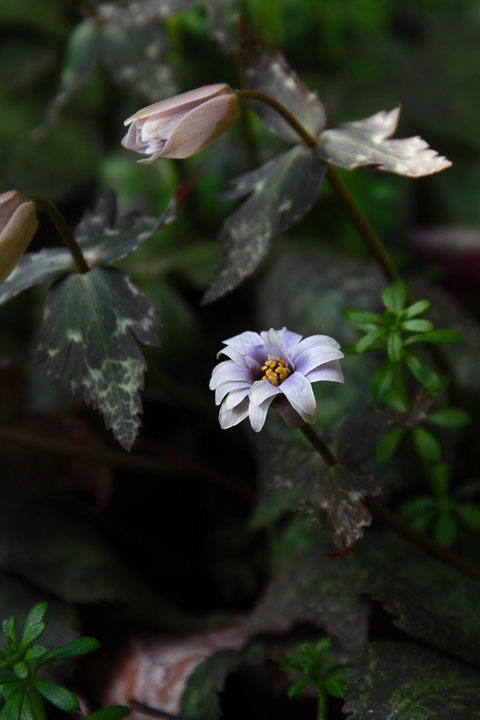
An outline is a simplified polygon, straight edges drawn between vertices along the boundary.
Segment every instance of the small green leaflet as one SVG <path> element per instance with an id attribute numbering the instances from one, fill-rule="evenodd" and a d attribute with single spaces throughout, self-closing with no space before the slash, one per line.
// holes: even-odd
<path id="1" fill-rule="evenodd" d="M 98 201 L 93 211 L 86 211 L 74 234 L 87 262 L 90 267 L 101 264 L 109 264 L 128 256 L 151 238 L 159 229 L 175 220 L 178 206 L 190 189 L 189 183 L 176 190 L 166 210 L 162 215 L 156 216 L 132 212 L 128 213 L 116 221 L 117 210 L 115 192 L 109 190 Z M 76 271 L 71 254 L 64 248 L 53 248 L 25 254 L 11 274 L 0 286 L 0 306 L 28 288 L 56 279 L 59 275 Z"/>
<path id="2" fill-rule="evenodd" d="M 65 370 L 73 394 L 81 393 L 86 403 L 102 412 L 106 424 L 122 447 L 128 450 L 132 447 L 140 424 L 139 415 L 142 409 L 139 391 L 143 386 L 143 374 L 146 369 L 146 364 L 134 338 L 147 345 L 159 345 L 158 338 L 152 330 L 160 325 L 155 304 L 146 296 L 134 287 L 126 275 L 111 268 L 96 267 L 84 274 L 72 274 L 56 282 L 50 289 L 44 309 L 43 324 L 38 337 L 37 350 L 37 361 L 41 364 L 50 384 L 56 382 Z"/>
<path id="3" fill-rule="evenodd" d="M 368 654 L 359 664 L 347 683 L 344 711 L 351 720 L 428 720 L 478 720 L 480 716 L 480 674 L 469 667 L 415 643 L 376 642 L 369 645 Z"/>
<path id="4" fill-rule="evenodd" d="M 438 172 L 451 166 L 451 162 L 438 154 L 419 136 L 403 139 L 387 140 L 395 131 L 398 123 L 400 108 L 398 107 L 389 112 L 381 111 L 367 118 L 352 122 L 345 123 L 336 128 L 326 130 L 321 133 L 317 152 L 323 160 L 343 168 L 352 169 L 364 165 L 374 165 L 380 170 L 392 172 L 409 177 L 418 177 Z"/>
<path id="5" fill-rule="evenodd" d="M 224 257 L 211 285 L 203 299 L 203 303 L 212 302 L 237 286 L 254 271 L 269 250 L 272 238 L 294 225 L 314 204 L 325 176 L 326 166 L 318 161 L 313 151 L 302 145 L 297 145 L 286 152 L 279 155 L 263 166 L 232 181 L 230 189 L 223 193 L 223 197 L 229 199 L 250 195 L 247 201 L 229 216 L 223 225 L 220 235 Z"/>

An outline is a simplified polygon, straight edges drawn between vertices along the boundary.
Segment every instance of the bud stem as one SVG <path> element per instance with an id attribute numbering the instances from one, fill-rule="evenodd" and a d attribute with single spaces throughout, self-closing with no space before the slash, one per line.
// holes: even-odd
<path id="1" fill-rule="evenodd" d="M 56 206 L 44 197 L 37 195 L 33 195 L 29 198 L 35 202 L 38 209 L 46 212 L 55 226 L 56 229 L 74 259 L 78 272 L 82 274 L 88 272 L 90 269 L 76 241 L 70 228 L 65 219 Z"/>
<path id="2" fill-rule="evenodd" d="M 240 98 L 244 98 L 262 101 L 275 109 L 294 129 L 299 135 L 307 146 L 313 149 L 317 146 L 318 140 L 310 134 L 284 106 L 274 98 L 267 94 L 259 91 L 246 89 L 238 89 L 233 91 Z"/>
<path id="3" fill-rule="evenodd" d="M 337 463 L 337 460 L 331 451 L 321 438 L 310 425 L 306 424 L 299 428 L 328 466 L 331 467 Z"/>

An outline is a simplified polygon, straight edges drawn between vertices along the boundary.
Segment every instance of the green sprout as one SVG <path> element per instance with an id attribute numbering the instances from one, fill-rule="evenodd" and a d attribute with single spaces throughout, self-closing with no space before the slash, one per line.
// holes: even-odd
<path id="1" fill-rule="evenodd" d="M 382 315 L 345 307 L 342 312 L 343 317 L 355 328 L 365 333 L 354 346 L 347 348 L 347 352 L 359 354 L 369 351 L 385 351 L 388 357 L 378 369 L 373 378 L 371 387 L 374 398 L 404 412 L 409 409 L 410 404 L 405 388 L 403 372 L 404 363 L 420 384 L 436 398 L 446 388 L 447 380 L 441 377 L 421 358 L 411 351 L 412 346 L 425 343 L 457 343 L 463 339 L 463 333 L 453 329 L 435 329 L 431 321 L 420 317 L 430 306 L 430 301 L 422 299 L 407 306 L 408 296 L 406 285 L 402 281 L 398 281 L 383 290 L 382 299 L 385 309 Z"/>
<path id="2" fill-rule="evenodd" d="M 331 639 L 327 637 L 320 640 L 314 645 L 308 642 L 300 645 L 298 652 L 286 652 L 284 656 L 277 656 L 272 659 L 280 664 L 285 672 L 300 674 L 302 676 L 291 684 L 287 691 L 288 696 L 292 697 L 304 690 L 308 685 L 313 684 L 318 694 L 318 720 L 326 719 L 326 703 L 328 694 L 337 697 L 343 697 L 345 693 L 346 674 L 343 666 L 328 667 L 325 661 L 325 654 L 331 646 Z"/>
<path id="3" fill-rule="evenodd" d="M 51 663 L 88 654 L 100 648 L 98 641 L 92 637 L 81 637 L 50 650 L 36 642 L 42 635 L 46 627 L 44 620 L 47 608 L 47 602 L 41 602 L 33 607 L 26 618 L 21 639 L 18 635 L 14 616 L 3 621 L 3 631 L 6 641 L 6 650 L 0 651 L 0 696 L 5 702 L 0 714 L 0 720 L 45 720 L 44 699 L 69 714 L 79 709 L 79 701 L 70 690 L 36 675 L 40 669 Z M 87 716 L 90 720 L 120 720 L 130 714 L 130 708 L 122 706 L 112 706 L 95 712 Z"/>

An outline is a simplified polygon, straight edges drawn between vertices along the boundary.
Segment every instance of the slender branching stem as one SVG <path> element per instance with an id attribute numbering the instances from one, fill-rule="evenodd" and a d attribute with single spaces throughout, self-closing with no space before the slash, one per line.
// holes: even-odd
<path id="1" fill-rule="evenodd" d="M 460 556 L 442 546 L 432 539 L 420 533 L 406 523 L 391 511 L 378 499 L 370 497 L 365 502 L 366 506 L 374 513 L 381 518 L 399 534 L 409 541 L 425 550 L 430 554 L 457 569 L 475 578 L 480 580 L 480 568 L 465 560 Z M 305 425 L 300 428 L 305 436 L 330 468 L 337 462 L 334 455 L 310 425 Z"/>
<path id="2" fill-rule="evenodd" d="M 294 129 L 299 135 L 307 146 L 313 149 L 318 145 L 318 139 L 311 135 L 289 111 L 287 108 L 270 95 L 259 91 L 246 89 L 238 89 L 234 91 L 239 98 L 258 100 L 263 102 L 269 105 L 277 111 Z"/>
<path id="3" fill-rule="evenodd" d="M 390 259 L 381 241 L 363 213 L 360 209 L 338 173 L 332 165 L 327 164 L 327 179 L 338 197 L 351 220 L 360 235 L 374 256 L 387 279 L 393 282 L 401 279 L 401 276 Z"/>
<path id="4" fill-rule="evenodd" d="M 29 198 L 34 201 L 38 209 L 47 213 L 63 241 L 70 252 L 73 258 L 79 273 L 86 273 L 90 269 L 79 247 L 67 222 L 56 206 L 47 199 L 38 195 L 33 195 Z"/>
<path id="5" fill-rule="evenodd" d="M 318 698 L 318 705 L 317 716 L 318 720 L 327 720 L 327 694 L 323 686 L 317 686 Z"/>

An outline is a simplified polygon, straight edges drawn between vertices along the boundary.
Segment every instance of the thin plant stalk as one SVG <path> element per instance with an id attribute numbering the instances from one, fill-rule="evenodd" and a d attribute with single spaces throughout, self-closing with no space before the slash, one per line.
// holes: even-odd
<path id="1" fill-rule="evenodd" d="M 476 579 L 480 579 L 480 568 L 465 560 L 460 556 L 442 546 L 434 540 L 420 533 L 406 523 L 376 498 L 369 497 L 364 504 L 375 514 L 380 517 L 398 533 L 410 542 L 420 547 L 432 555 L 453 567 Z M 310 425 L 305 425 L 300 428 L 305 436 L 330 468 L 338 462 L 332 452 Z"/>
<path id="2" fill-rule="evenodd" d="M 84 274 L 90 270 L 68 224 L 63 216 L 56 207 L 56 206 L 47 199 L 38 195 L 33 195 L 29 198 L 33 200 L 38 208 L 48 214 L 48 215 L 73 258 L 78 272 Z"/>

